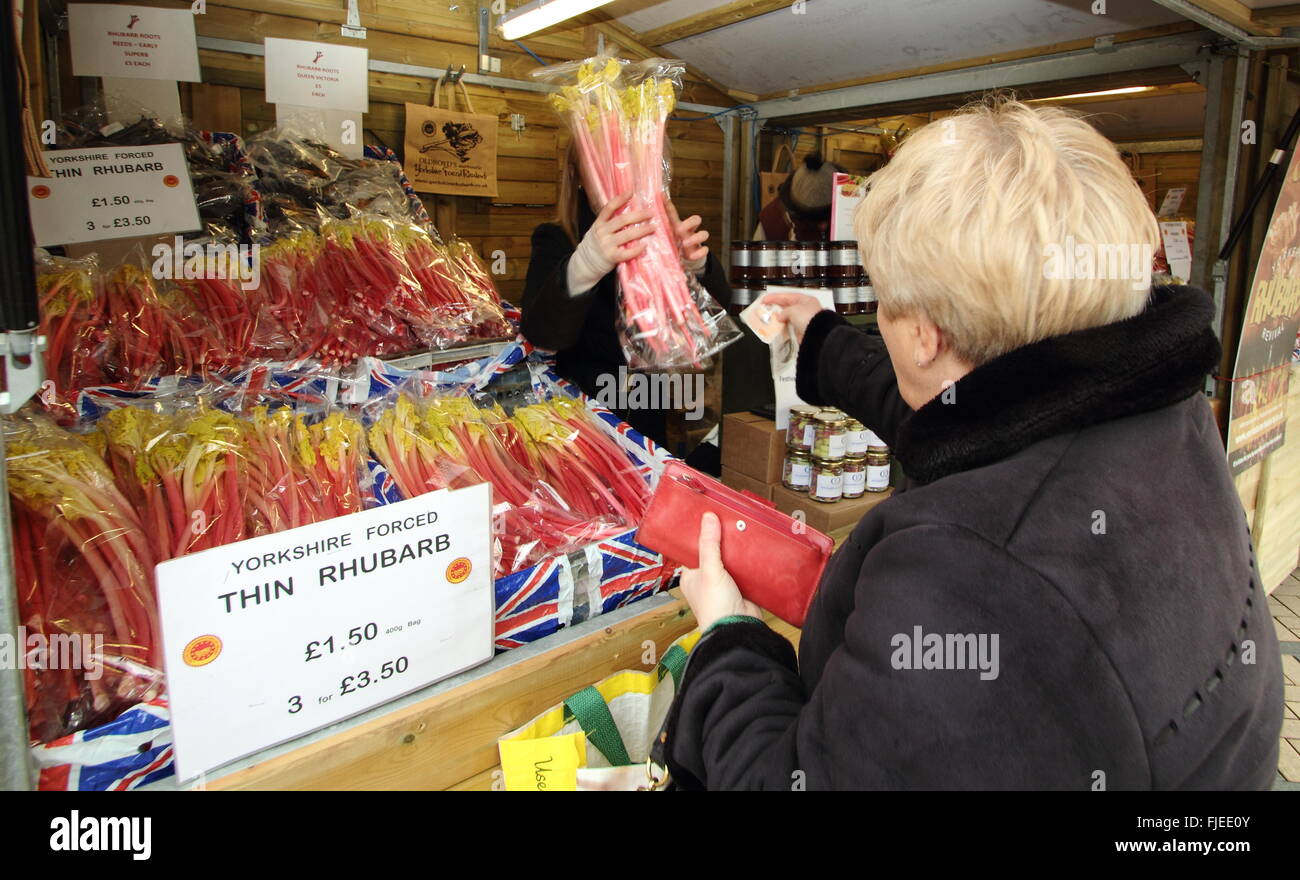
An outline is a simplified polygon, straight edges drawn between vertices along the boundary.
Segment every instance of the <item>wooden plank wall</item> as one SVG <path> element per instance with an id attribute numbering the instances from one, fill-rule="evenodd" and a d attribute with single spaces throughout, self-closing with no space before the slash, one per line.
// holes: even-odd
<path id="1" fill-rule="evenodd" d="M 553 217 L 560 161 L 568 139 L 543 93 L 468 86 L 476 112 L 496 114 L 499 122 L 498 198 L 426 196 L 425 201 L 441 232 L 465 236 L 488 260 L 497 249 L 506 255 L 506 273 L 496 278 L 504 296 L 516 302 L 521 294 L 533 227 Z M 414 0 L 360 0 L 362 24 L 369 30 L 365 42 L 341 37 L 346 5 L 342 0 L 208 0 L 205 13 L 195 18 L 199 35 L 258 44 L 268 36 L 366 46 L 372 59 L 445 69 L 448 64 L 477 70 L 476 3 L 463 3 L 453 12 L 448 4 Z M 275 108 L 265 101 L 262 57 L 201 49 L 202 85 L 182 87 L 183 107 L 200 126 L 227 129 L 236 124 L 245 136 L 274 126 Z M 721 129 L 711 120 L 669 123 L 674 161 L 671 191 L 683 217 L 698 212 L 716 240 L 721 236 L 723 145 Z M 401 155 L 406 102 L 429 103 L 435 83 L 431 78 L 370 73 L 370 111 L 363 120 L 367 131 Z M 595 29 L 584 28 L 527 38 L 524 43 L 549 64 L 588 57 L 596 51 Z M 500 76 L 526 80 L 539 65 L 522 48 L 493 36 L 490 51 L 502 61 Z M 736 102 L 689 73 L 681 100 L 728 107 Z M 189 0 L 140 0 L 146 5 L 188 9 Z M 520 134 L 508 126 L 512 113 L 524 114 L 527 128 Z M 80 95 L 80 85 L 68 75 L 64 95 Z M 635 50 L 623 50 L 623 57 L 637 57 Z M 697 117 L 697 113 L 678 111 L 682 117 Z"/>

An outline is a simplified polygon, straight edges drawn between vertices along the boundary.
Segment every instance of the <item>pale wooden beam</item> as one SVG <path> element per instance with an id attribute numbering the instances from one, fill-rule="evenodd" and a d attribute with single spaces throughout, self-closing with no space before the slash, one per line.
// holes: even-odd
<path id="1" fill-rule="evenodd" d="M 1251 16 L 1252 20 L 1262 26 L 1282 28 L 1300 25 L 1300 4 L 1289 5 L 1253 10 Z"/>

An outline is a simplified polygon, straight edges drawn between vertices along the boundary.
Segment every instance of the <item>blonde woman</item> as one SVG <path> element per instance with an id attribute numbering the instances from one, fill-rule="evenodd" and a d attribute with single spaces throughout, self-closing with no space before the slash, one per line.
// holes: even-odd
<path id="1" fill-rule="evenodd" d="M 1148 288 L 1156 221 L 1112 145 L 1087 124 L 1062 111 L 992 99 L 916 132 L 876 176 L 855 221 L 863 257 L 880 299 L 878 338 L 790 297 L 770 296 L 801 336 L 797 383 L 803 399 L 846 409 L 890 443 L 908 478 L 906 488 L 867 514 L 828 565 L 803 631 L 799 652 L 765 626 L 720 565 L 718 520 L 707 515 L 700 526 L 700 567 L 684 577 L 683 589 L 706 633 L 693 652 L 659 754 L 681 788 L 849 788 L 1266 789 L 1275 777 L 1282 704 L 1279 650 L 1220 438 L 1201 388 L 1218 355 L 1210 300 L 1194 287 Z"/>

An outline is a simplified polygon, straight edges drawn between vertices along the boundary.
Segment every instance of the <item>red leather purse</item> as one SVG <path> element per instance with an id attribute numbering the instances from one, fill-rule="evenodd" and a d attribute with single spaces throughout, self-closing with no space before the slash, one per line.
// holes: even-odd
<path id="1" fill-rule="evenodd" d="M 775 509 L 771 502 L 729 487 L 675 460 L 668 463 L 641 523 L 637 537 L 639 543 L 690 569 L 698 566 L 699 523 L 703 512 L 713 511 L 721 522 L 721 553 L 724 566 L 736 582 L 744 597 L 789 623 L 801 628 L 826 564 L 835 547 L 832 538 Z"/>

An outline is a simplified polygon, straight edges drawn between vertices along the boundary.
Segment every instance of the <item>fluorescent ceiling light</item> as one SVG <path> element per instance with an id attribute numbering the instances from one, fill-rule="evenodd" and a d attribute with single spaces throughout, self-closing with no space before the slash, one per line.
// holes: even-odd
<path id="1" fill-rule="evenodd" d="M 533 33 L 611 2 L 613 0 L 535 0 L 519 7 L 503 16 L 500 22 L 502 37 L 508 40 L 516 40 Z"/>
<path id="2" fill-rule="evenodd" d="M 1056 101 L 1129 94 L 1138 93 L 1155 89 L 1151 86 L 1134 86 L 1100 91 L 1081 93 L 1052 97 L 1033 99 L 1029 102 Z"/>

